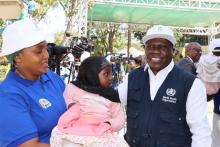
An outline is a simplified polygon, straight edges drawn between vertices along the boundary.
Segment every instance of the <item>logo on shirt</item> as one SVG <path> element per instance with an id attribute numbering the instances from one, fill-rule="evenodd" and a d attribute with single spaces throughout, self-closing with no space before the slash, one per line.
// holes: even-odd
<path id="1" fill-rule="evenodd" d="M 166 94 L 169 96 L 174 96 L 176 94 L 176 90 L 171 88 L 170 88 L 166 90 Z"/>
<path id="2" fill-rule="evenodd" d="M 39 102 L 42 107 L 42 108 L 46 109 L 50 107 L 52 105 L 51 102 L 44 98 L 40 98 L 42 99 L 39 99 Z"/>
<path id="3" fill-rule="evenodd" d="M 172 103 L 176 103 L 177 102 L 177 98 L 176 97 L 172 97 L 176 94 L 176 90 L 171 88 L 167 89 L 166 92 L 167 96 L 163 96 L 162 101 L 165 102 Z"/>

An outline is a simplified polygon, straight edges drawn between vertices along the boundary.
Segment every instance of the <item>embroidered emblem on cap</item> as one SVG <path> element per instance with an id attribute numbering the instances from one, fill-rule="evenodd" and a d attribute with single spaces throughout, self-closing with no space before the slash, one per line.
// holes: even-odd
<path id="1" fill-rule="evenodd" d="M 169 96 L 174 96 L 176 94 L 176 90 L 171 88 L 170 88 L 166 90 L 166 94 Z"/>
<path id="2" fill-rule="evenodd" d="M 42 99 L 39 99 L 39 102 L 42 107 L 42 108 L 46 109 L 50 107 L 52 105 L 51 102 L 44 98 L 40 98 Z"/>

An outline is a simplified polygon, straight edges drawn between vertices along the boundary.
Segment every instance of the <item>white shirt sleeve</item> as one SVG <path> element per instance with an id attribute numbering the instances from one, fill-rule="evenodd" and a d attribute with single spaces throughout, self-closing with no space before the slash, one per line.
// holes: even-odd
<path id="1" fill-rule="evenodd" d="M 208 106 L 206 92 L 205 88 L 203 84 L 200 80 L 196 78 L 189 92 L 186 104 L 186 112 L 187 112 L 186 116 L 186 120 L 189 126 L 190 130 L 192 134 L 192 143 L 191 147 L 211 147 L 211 130 L 209 122 L 207 117 L 208 111 Z"/>
<path id="2" fill-rule="evenodd" d="M 124 79 L 122 83 L 118 85 L 119 98 L 121 102 L 122 105 L 126 106 L 127 104 L 127 99 L 128 85 L 128 73 L 124 78 Z"/>

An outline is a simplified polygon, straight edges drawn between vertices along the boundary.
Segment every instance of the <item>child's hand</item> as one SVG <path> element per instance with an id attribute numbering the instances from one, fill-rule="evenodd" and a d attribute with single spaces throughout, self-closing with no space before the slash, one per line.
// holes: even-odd
<path id="1" fill-rule="evenodd" d="M 95 131 L 97 135 L 102 135 L 107 131 L 111 129 L 111 125 L 108 123 L 105 122 L 100 124 L 99 125 Z"/>

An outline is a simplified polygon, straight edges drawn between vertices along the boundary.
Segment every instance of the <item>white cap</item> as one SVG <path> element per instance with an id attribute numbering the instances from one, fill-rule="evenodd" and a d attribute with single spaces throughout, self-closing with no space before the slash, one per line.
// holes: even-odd
<path id="1" fill-rule="evenodd" d="M 211 40 L 208 48 L 210 52 L 220 52 L 220 49 L 214 49 L 217 47 L 219 47 L 220 48 L 220 39 L 214 39 L 212 40 Z"/>
<path id="2" fill-rule="evenodd" d="M 4 30 L 2 34 L 3 41 L 2 48 L 0 55 L 1 56 L 9 55 L 25 48 L 33 46 L 45 40 L 46 40 L 46 36 L 44 32 L 42 32 L 32 19 L 23 19 L 25 20 L 20 20 L 13 23 L 7 26 Z"/>
<path id="3" fill-rule="evenodd" d="M 144 44 L 149 40 L 157 38 L 160 38 L 165 39 L 169 41 L 174 45 L 176 44 L 176 40 L 174 36 L 173 32 L 169 27 L 160 25 L 155 25 L 157 26 L 154 26 L 148 30 L 146 34 L 143 38 L 143 42 Z"/>

